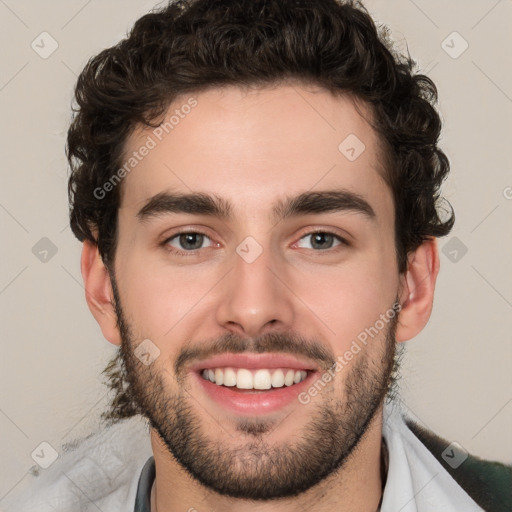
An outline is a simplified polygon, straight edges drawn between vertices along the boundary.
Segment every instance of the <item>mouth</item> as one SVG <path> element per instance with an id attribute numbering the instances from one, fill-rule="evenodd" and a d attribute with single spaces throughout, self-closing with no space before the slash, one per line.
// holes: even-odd
<path id="1" fill-rule="evenodd" d="M 260 416 L 302 405 L 298 399 L 298 395 L 309 387 L 320 373 L 320 369 L 312 362 L 298 359 L 294 357 L 276 354 L 225 354 L 197 364 L 191 368 L 191 374 L 198 390 L 199 395 L 203 395 L 204 401 L 208 406 L 215 405 L 224 411 L 239 415 Z"/>

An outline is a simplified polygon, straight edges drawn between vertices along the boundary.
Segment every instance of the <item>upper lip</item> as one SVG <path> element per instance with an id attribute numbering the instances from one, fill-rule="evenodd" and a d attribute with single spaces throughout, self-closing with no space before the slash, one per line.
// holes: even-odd
<path id="1" fill-rule="evenodd" d="M 257 369 L 262 368 L 266 369 L 285 368 L 289 368 L 299 370 L 317 371 L 319 369 L 317 365 L 310 361 L 293 356 L 279 353 L 255 353 L 228 354 L 219 355 L 203 361 L 194 364 L 189 368 L 193 371 L 200 371 L 204 369 L 210 369 L 224 367 L 231 367 L 251 369 Z"/>

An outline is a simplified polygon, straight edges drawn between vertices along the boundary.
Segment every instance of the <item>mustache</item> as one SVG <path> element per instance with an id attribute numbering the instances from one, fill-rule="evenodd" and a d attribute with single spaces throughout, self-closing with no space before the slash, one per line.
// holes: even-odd
<path id="1" fill-rule="evenodd" d="M 206 359 L 226 353 L 285 353 L 289 355 L 301 356 L 317 363 L 320 368 L 327 370 L 336 363 L 335 356 L 324 344 L 293 333 L 268 333 L 256 338 L 248 338 L 232 333 L 227 333 L 209 342 L 190 344 L 180 350 L 174 364 L 174 370 L 178 377 L 184 374 L 187 365 L 193 362 Z"/>

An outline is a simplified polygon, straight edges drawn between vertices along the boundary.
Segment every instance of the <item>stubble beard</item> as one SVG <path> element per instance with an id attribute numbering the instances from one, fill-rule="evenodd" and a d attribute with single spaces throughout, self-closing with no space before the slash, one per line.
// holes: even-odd
<path id="1" fill-rule="evenodd" d="M 127 392 L 139 413 L 146 417 L 178 464 L 203 485 L 221 495 L 242 499 L 262 501 L 297 496 L 335 473 L 342 477 L 342 469 L 368 429 L 386 397 L 398 368 L 395 346 L 395 336 L 398 314 L 391 319 L 385 330 L 385 344 L 377 336 L 368 343 L 382 344 L 379 354 L 371 359 L 367 350 L 361 350 L 342 371 L 346 373 L 342 396 L 335 396 L 334 387 L 326 388 L 319 392 L 319 399 L 306 405 L 297 402 L 297 410 L 291 414 L 301 414 L 310 418 L 300 432 L 293 435 L 293 441 L 279 444 L 268 440 L 283 421 L 294 422 L 286 418 L 279 422 L 262 418 L 241 418 L 234 423 L 227 421 L 223 426 L 211 417 L 207 419 L 209 424 L 214 423 L 216 436 L 220 433 L 224 440 L 214 440 L 198 412 L 206 413 L 195 398 L 189 393 L 186 379 L 174 379 L 178 384 L 178 391 L 170 391 L 162 374 L 169 368 L 156 369 L 159 365 L 144 366 L 133 352 L 137 344 L 130 325 L 123 311 L 118 291 L 113 280 L 115 304 L 122 341 L 120 349 L 124 379 L 128 386 Z M 263 335 L 258 341 L 269 346 L 269 338 Z M 342 376 L 341 372 L 335 376 L 333 384 Z M 233 346 L 232 334 L 229 345 Z M 287 337 L 285 333 L 275 336 Z"/>

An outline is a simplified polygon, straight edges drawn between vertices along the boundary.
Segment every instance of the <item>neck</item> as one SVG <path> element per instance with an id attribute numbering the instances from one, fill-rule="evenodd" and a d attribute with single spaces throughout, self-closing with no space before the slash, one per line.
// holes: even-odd
<path id="1" fill-rule="evenodd" d="M 156 476 L 151 495 L 151 512 L 169 512 L 177 510 L 222 510 L 226 512 L 290 512 L 303 509 L 312 512 L 320 512 L 332 508 L 340 512 L 376 512 L 379 507 L 385 481 L 385 446 L 382 441 L 382 406 L 374 417 L 367 430 L 340 470 L 330 475 L 318 484 L 297 496 L 276 500 L 261 502 L 223 496 L 206 488 L 187 473 L 170 454 L 155 430 L 151 429 L 151 441 L 155 460 Z"/>

